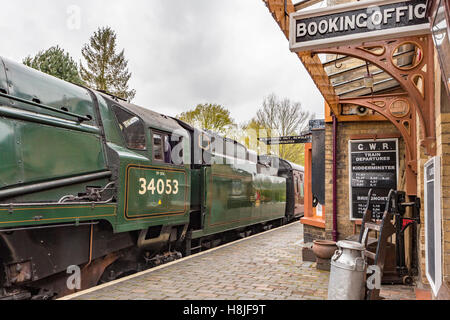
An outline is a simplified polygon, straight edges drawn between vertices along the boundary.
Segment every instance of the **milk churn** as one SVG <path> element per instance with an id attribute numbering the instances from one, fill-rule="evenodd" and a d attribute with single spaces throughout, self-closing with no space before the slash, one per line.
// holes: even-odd
<path id="1" fill-rule="evenodd" d="M 363 300 L 365 292 L 365 283 L 366 263 L 364 257 L 365 246 L 358 242 L 345 240 L 337 242 L 338 249 L 331 259 L 331 266 L 328 290 L 328 300 Z"/>

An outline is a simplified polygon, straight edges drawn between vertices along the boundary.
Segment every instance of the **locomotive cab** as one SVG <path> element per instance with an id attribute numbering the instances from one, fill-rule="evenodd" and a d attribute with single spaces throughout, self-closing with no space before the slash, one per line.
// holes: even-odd
<path id="1" fill-rule="evenodd" d="M 158 242 L 168 243 L 174 239 L 180 239 L 189 221 L 190 186 L 190 137 L 186 130 L 171 118 L 112 97 L 102 93 L 103 98 L 112 115 L 109 131 L 111 138 L 106 133 L 106 139 L 111 141 L 108 145 L 117 155 L 118 161 L 117 168 L 119 184 L 125 186 L 118 193 L 118 207 L 123 209 L 122 214 L 118 219 L 116 228 L 120 231 L 143 230 L 139 236 L 138 246 L 153 248 L 163 244 Z M 112 134 L 114 127 L 119 132 L 120 140 Z M 171 222 L 167 223 L 169 217 Z"/>

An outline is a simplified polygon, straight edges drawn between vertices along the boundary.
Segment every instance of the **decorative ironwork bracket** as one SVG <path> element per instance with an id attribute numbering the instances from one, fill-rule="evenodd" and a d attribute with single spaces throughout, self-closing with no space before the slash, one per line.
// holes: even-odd
<path id="1" fill-rule="evenodd" d="M 334 114 L 338 114 L 338 104 L 336 95 L 334 89 L 329 80 L 327 75 L 323 68 L 320 60 L 317 55 L 313 55 L 309 52 L 299 52 L 297 54 L 302 63 L 314 82 L 321 92 Z M 295 12 L 294 6 L 291 0 L 284 1 L 282 0 L 263 0 L 275 20 L 288 40 L 289 38 L 289 18 L 288 14 Z"/>
<path id="2" fill-rule="evenodd" d="M 338 104 L 347 103 L 361 105 L 376 111 L 393 123 L 399 130 L 406 144 L 406 185 L 407 193 L 411 195 L 416 194 L 417 184 L 416 174 L 417 170 L 417 136 L 416 117 L 420 122 L 422 129 L 420 133 L 421 144 L 425 149 L 425 153 L 429 155 L 435 155 L 436 151 L 434 97 L 434 49 L 431 35 L 407 37 L 395 39 L 366 42 L 362 39 L 362 43 L 298 53 L 300 59 L 324 97 L 333 112 L 338 115 Z M 391 95 L 381 95 L 369 97 L 338 99 L 334 90 L 317 54 L 326 53 L 345 55 L 364 60 L 376 66 L 390 75 L 398 82 L 405 92 Z M 395 65 L 392 58 L 396 48 L 406 42 L 410 42 L 419 46 L 422 55 L 420 63 L 411 68 L 400 68 Z M 287 38 L 289 38 L 289 24 L 285 13 L 291 13 L 295 11 L 292 1 L 272 0 L 263 0 L 276 21 Z M 397 104 L 399 99 L 403 99 L 408 107 L 407 111 L 399 112 Z"/>
<path id="3" fill-rule="evenodd" d="M 432 39 L 428 34 L 422 36 L 406 37 L 397 39 L 376 41 L 353 45 L 322 49 L 312 51 L 313 54 L 324 53 L 338 54 L 350 56 L 364 60 L 376 66 L 390 75 L 396 80 L 407 94 L 412 113 L 417 113 L 419 119 L 423 130 L 421 136 L 421 145 L 425 147 L 425 152 L 429 155 L 436 155 L 435 127 L 435 115 L 433 102 L 434 92 L 434 55 Z M 405 43 L 411 43 L 417 45 L 420 49 L 420 61 L 415 66 L 405 69 L 397 67 L 394 62 L 392 57 L 397 47 Z M 392 121 L 389 108 L 375 110 Z M 367 100 L 370 101 L 371 97 L 365 97 L 358 100 L 363 106 L 369 106 L 363 101 Z M 416 142 L 410 139 L 415 138 L 415 133 L 409 137 L 408 145 L 415 146 Z M 414 131 L 416 130 L 415 122 L 412 122 L 409 130 Z M 396 121 L 392 122 L 397 126 Z M 338 102 L 342 103 L 342 99 Z M 400 97 L 400 94 L 395 94 Z"/>
<path id="4" fill-rule="evenodd" d="M 407 195 L 417 195 L 417 150 L 415 146 L 417 141 L 416 132 L 416 112 L 412 100 L 407 93 L 403 94 L 398 94 L 378 95 L 370 97 L 346 98 L 338 100 L 342 104 L 353 104 L 363 106 L 373 110 L 381 114 L 394 124 L 401 134 L 406 146 L 406 173 L 405 182 Z"/>

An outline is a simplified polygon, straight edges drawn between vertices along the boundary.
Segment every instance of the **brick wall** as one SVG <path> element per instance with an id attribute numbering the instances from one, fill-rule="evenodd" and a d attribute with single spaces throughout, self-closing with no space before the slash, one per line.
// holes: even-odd
<path id="1" fill-rule="evenodd" d="M 435 95 L 434 99 L 435 103 L 436 135 L 436 155 L 441 157 L 441 191 L 442 195 L 441 202 L 441 219 L 442 249 L 441 253 L 442 257 L 442 266 L 443 284 L 438 294 L 438 299 L 450 299 L 450 102 L 441 80 L 441 76 L 437 56 L 435 56 Z M 426 278 L 425 253 L 425 227 L 424 206 L 422 206 L 421 215 L 421 221 L 424 222 L 420 225 L 419 236 L 419 252 L 420 274 L 418 287 L 430 284 Z M 417 146 L 420 157 L 418 163 L 418 196 L 424 199 L 424 164 L 432 157 L 426 156 L 418 140 Z M 418 123 L 418 129 L 421 129 Z"/>
<path id="2" fill-rule="evenodd" d="M 441 204 L 442 210 L 442 258 L 443 264 L 442 268 L 443 274 L 443 282 L 450 288 L 450 113 L 441 113 L 437 118 L 438 123 L 437 130 L 437 153 L 441 158 L 441 184 L 442 200 Z"/>
<path id="3" fill-rule="evenodd" d="M 304 231 L 303 229 L 304 235 L 304 243 L 313 242 L 313 240 L 320 240 L 331 239 L 326 237 L 325 230 L 322 228 L 315 227 L 310 225 L 304 224 Z"/>
<path id="4" fill-rule="evenodd" d="M 392 123 L 385 121 L 380 122 L 338 122 L 337 169 L 337 213 L 339 240 L 344 239 L 354 234 L 354 225 L 350 220 L 349 185 L 349 173 L 348 142 L 351 136 L 367 134 L 382 134 L 399 135 L 398 131 Z M 333 224 L 333 208 L 332 204 L 333 186 L 333 140 L 332 136 L 333 132 L 332 124 L 326 124 L 325 151 L 325 183 L 326 205 L 325 209 L 326 225 L 325 231 L 328 239 L 331 239 Z M 399 137 L 399 181 L 404 171 L 405 161 L 405 146 L 403 140 Z M 400 180 L 398 184 L 400 187 Z"/>
<path id="5" fill-rule="evenodd" d="M 447 95 L 444 85 L 442 81 L 437 56 L 435 56 L 435 77 L 437 81 L 435 81 L 435 95 L 436 129 L 436 139 L 437 155 L 441 157 L 441 190 L 442 194 L 441 205 L 441 213 L 442 251 L 442 262 L 443 284 L 437 298 L 449 299 L 450 295 L 450 99 Z"/>
<path id="6" fill-rule="evenodd" d="M 429 159 L 425 154 L 424 148 L 420 144 L 420 137 L 423 133 L 418 121 L 416 125 L 417 129 L 417 145 L 416 143 L 418 160 L 417 166 L 418 168 L 417 177 L 418 181 L 417 186 L 417 196 L 422 200 L 422 204 L 420 212 L 420 219 L 422 223 L 419 226 L 419 249 L 419 280 L 424 284 L 428 285 L 425 273 L 425 240 L 424 223 L 425 219 L 424 214 L 424 208 L 423 204 L 424 198 L 424 165 Z M 423 287 L 420 283 L 418 287 Z"/>
<path id="7" fill-rule="evenodd" d="M 438 297 L 449 297 L 450 279 L 450 103 L 441 88 L 439 73 L 436 69 L 436 91 L 435 103 L 436 109 L 436 137 L 437 155 L 441 157 L 441 183 L 442 198 L 441 202 L 442 212 L 442 261 L 443 285 Z M 354 233 L 354 226 L 349 217 L 350 212 L 349 189 L 348 142 L 351 136 L 370 134 L 388 134 L 399 135 L 398 130 L 389 122 L 338 122 L 337 168 L 337 196 L 338 226 L 339 240 L 345 239 Z M 325 215 L 326 221 L 325 230 L 305 225 L 305 240 L 312 241 L 312 239 L 332 239 L 333 219 L 333 208 L 332 204 L 333 186 L 332 171 L 333 155 L 332 124 L 326 123 L 325 150 L 325 190 L 326 198 Z M 418 162 L 417 183 L 417 196 L 424 200 L 424 180 L 423 171 L 424 165 L 430 158 L 420 144 L 420 138 L 422 134 L 419 122 L 417 122 L 417 145 Z M 423 284 L 428 284 L 425 273 L 425 255 L 424 208 L 422 205 L 421 214 L 421 223 L 418 228 L 419 248 L 419 281 Z M 399 189 L 403 189 L 404 183 L 402 179 L 405 166 L 405 146 L 403 140 L 399 137 Z"/>

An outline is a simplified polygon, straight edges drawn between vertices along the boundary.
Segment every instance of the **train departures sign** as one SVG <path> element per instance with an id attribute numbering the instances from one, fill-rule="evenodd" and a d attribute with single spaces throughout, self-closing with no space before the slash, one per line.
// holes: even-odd
<path id="1" fill-rule="evenodd" d="M 370 0 L 305 11 L 295 12 L 290 15 L 290 49 L 294 52 L 337 46 L 354 42 L 381 40 L 393 37 L 410 36 L 420 34 L 426 34 L 430 32 L 429 22 L 426 16 L 426 0 L 397 1 L 393 0 Z"/>
<path id="2" fill-rule="evenodd" d="M 385 208 L 388 194 L 390 189 L 397 190 L 398 172 L 398 139 L 394 139 L 360 140 L 349 140 L 349 162 L 350 168 L 349 172 L 350 204 L 350 220 L 362 219 L 366 206 L 368 193 L 370 189 L 374 189 L 371 199 L 372 218 L 381 219 Z"/>

